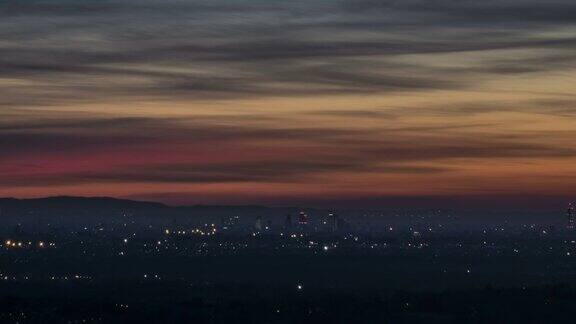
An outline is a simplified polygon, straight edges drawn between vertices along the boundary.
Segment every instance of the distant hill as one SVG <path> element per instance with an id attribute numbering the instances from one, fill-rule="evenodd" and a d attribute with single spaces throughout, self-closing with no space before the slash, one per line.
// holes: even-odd
<path id="1" fill-rule="evenodd" d="M 99 208 L 114 207 L 147 208 L 171 208 L 164 204 L 155 202 L 135 201 L 134 200 L 120 199 L 108 197 L 85 197 L 63 196 L 52 197 L 27 199 L 5 198 L 0 198 L 0 206 L 9 207 L 7 206 L 20 207 L 25 207 L 23 206 L 34 207 L 61 208 L 86 208 L 95 207 Z"/>
<path id="2" fill-rule="evenodd" d="M 54 197 L 26 199 L 6 198 L 0 198 L 0 217 L 38 215 L 61 217 L 67 216 L 82 217 L 97 216 L 111 218 L 116 216 L 127 215 L 158 217 L 178 217 L 182 216 L 193 217 L 210 216 L 255 215 L 280 216 L 289 213 L 296 213 L 300 209 L 293 207 L 281 208 L 250 205 L 239 206 L 213 205 L 171 206 L 162 203 L 105 197 L 89 197 L 58 196 Z"/>

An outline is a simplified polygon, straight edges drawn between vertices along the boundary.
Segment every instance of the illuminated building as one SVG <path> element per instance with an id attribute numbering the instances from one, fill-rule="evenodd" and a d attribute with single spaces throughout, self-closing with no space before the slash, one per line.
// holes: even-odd
<path id="1" fill-rule="evenodd" d="M 569 205 L 566 213 L 568 222 L 567 227 L 569 229 L 574 229 L 576 224 L 575 225 L 576 219 L 576 206 L 574 203 L 570 203 Z"/>
<path id="2" fill-rule="evenodd" d="M 328 216 L 329 223 L 331 231 L 333 232 L 337 232 L 338 230 L 339 220 L 338 216 L 334 213 L 330 213 Z"/>
<path id="3" fill-rule="evenodd" d="M 299 215 L 298 223 L 301 225 L 305 225 L 308 224 L 308 216 L 305 212 L 301 211 Z"/>

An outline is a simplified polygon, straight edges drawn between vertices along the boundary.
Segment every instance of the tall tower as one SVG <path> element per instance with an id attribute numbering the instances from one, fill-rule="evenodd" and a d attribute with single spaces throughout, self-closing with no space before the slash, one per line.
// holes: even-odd
<path id="1" fill-rule="evenodd" d="M 570 229 L 574 229 L 576 226 L 576 206 L 574 203 L 570 203 L 566 212 L 567 219 L 568 221 L 567 228 Z"/>
<path id="2" fill-rule="evenodd" d="M 333 233 L 338 231 L 339 219 L 339 217 L 334 213 L 329 213 L 328 217 L 330 228 Z"/>
<path id="3" fill-rule="evenodd" d="M 298 221 L 300 225 L 307 225 L 308 221 L 308 215 L 303 211 L 301 211 L 299 215 L 299 217 Z"/>

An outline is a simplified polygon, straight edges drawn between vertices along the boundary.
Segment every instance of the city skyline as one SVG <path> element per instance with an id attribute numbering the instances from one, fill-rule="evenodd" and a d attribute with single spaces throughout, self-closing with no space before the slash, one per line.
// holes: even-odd
<path id="1" fill-rule="evenodd" d="M 518 0 L 476 2 L 468 1 L 210 1 L 56 1 L 9 1 L 0 5 L 0 197 L 108 196 L 160 201 L 172 204 L 247 204 L 361 207 L 456 206 L 561 210 L 573 199 L 576 176 L 576 54 L 576 5 L 568 0 L 545 2 Z"/>

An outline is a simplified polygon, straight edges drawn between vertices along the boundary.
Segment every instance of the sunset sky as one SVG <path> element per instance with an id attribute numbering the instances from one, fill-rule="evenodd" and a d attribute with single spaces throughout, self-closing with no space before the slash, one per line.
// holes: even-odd
<path id="1" fill-rule="evenodd" d="M 243 0 L 136 0 L 16 0 L 0 2 L 0 197 L 34 197 L 60 195 L 109 196 L 160 201 L 176 204 L 249 204 L 364 207 L 469 205 L 562 209 L 569 200 L 576 199 L 576 1 L 503 0 L 493 1 L 418 0 L 306 1 Z"/>

